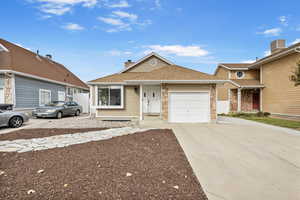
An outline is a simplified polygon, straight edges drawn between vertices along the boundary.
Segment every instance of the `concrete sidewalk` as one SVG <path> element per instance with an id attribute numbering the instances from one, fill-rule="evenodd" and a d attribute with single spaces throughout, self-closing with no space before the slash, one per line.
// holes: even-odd
<path id="1" fill-rule="evenodd" d="M 146 127 L 149 126 L 159 128 L 172 128 L 197 176 L 210 200 L 261 200 L 270 199 L 274 200 L 291 199 L 300 199 L 300 135 L 292 134 L 288 134 L 282 131 L 258 125 L 245 124 L 241 125 L 237 124 L 178 124 L 156 123 L 147 122 L 142 125 Z"/>

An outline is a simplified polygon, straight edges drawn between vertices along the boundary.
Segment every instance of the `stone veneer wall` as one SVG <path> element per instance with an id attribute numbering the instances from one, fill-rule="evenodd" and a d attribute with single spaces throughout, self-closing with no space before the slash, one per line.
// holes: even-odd
<path id="1" fill-rule="evenodd" d="M 161 96 L 162 100 L 162 119 L 164 120 L 168 120 L 168 87 L 167 89 L 166 84 L 162 84 L 161 89 L 162 87 L 162 98 Z"/>
<path id="2" fill-rule="evenodd" d="M 13 83 L 14 79 L 13 76 L 15 75 L 9 74 L 5 74 L 4 77 L 4 103 L 7 104 L 14 104 L 13 93 Z"/>
<path id="3" fill-rule="evenodd" d="M 253 90 L 242 90 L 241 93 L 241 111 L 244 112 L 249 112 L 253 111 Z"/>
<path id="4" fill-rule="evenodd" d="M 217 119 L 216 103 L 216 85 L 212 85 L 211 87 L 210 94 L 210 108 L 211 120 L 213 121 Z"/>
<path id="5" fill-rule="evenodd" d="M 237 104 L 237 99 L 238 101 L 237 94 L 237 89 L 231 89 L 230 92 L 230 111 L 233 112 L 237 112 L 238 105 Z"/>
<path id="6" fill-rule="evenodd" d="M 166 84 L 162 84 L 162 119 L 164 120 L 168 120 L 168 89 Z M 210 104 L 211 120 L 213 121 L 217 119 L 216 104 L 216 85 L 212 85 L 210 91 Z"/>

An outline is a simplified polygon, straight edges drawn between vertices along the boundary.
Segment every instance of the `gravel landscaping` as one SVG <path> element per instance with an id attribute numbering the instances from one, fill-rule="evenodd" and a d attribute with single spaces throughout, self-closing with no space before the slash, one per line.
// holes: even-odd
<path id="1" fill-rule="evenodd" d="M 90 118 L 87 116 L 83 116 L 77 117 L 69 116 L 71 117 L 67 117 L 60 119 L 30 119 L 30 125 L 28 126 L 30 129 L 35 128 L 42 128 L 40 127 L 47 128 L 97 128 L 116 127 L 120 127 L 137 126 L 137 122 L 129 121 L 104 121 L 94 118 Z"/>
<path id="2" fill-rule="evenodd" d="M 151 130 L 113 138 L 108 140 L 97 141 L 60 148 L 51 149 L 40 151 L 34 151 L 23 153 L 0 153 L 0 199 L 12 200 L 25 199 L 51 199 L 55 200 L 70 199 L 128 199 L 132 200 L 173 199 L 198 200 L 207 199 L 186 158 L 184 153 L 175 136 L 171 130 Z"/>
<path id="3" fill-rule="evenodd" d="M 47 128 L 38 128 L 36 129 L 23 129 L 11 132 L 10 133 L 0 134 L 0 141 L 5 140 L 27 139 L 49 137 L 51 136 L 68 134 L 81 133 L 86 132 L 104 130 L 108 128 L 91 128 L 71 129 L 67 129 L 51 128 L 53 129 Z"/>

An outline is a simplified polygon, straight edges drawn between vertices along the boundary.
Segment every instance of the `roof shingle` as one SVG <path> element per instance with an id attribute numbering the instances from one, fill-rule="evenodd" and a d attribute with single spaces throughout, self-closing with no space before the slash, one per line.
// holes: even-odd
<path id="1" fill-rule="evenodd" d="M 0 38 L 0 43 L 8 49 L 9 61 L 10 64 L 6 65 L 0 66 L 0 70 L 12 70 L 48 79 L 69 84 L 88 89 L 88 86 L 75 75 L 64 66 L 54 61 L 34 53 L 7 41 Z"/>

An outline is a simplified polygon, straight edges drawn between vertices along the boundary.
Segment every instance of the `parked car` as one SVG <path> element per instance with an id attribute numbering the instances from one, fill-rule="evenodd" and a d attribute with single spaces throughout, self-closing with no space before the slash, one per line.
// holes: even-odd
<path id="1" fill-rule="evenodd" d="M 0 125 L 1 127 L 6 126 L 13 128 L 17 128 L 22 126 L 25 121 L 26 123 L 29 119 L 29 116 L 27 114 L 19 112 L 10 111 L 0 110 Z"/>
<path id="2" fill-rule="evenodd" d="M 54 101 L 42 107 L 39 107 L 33 110 L 32 115 L 33 117 L 42 118 L 46 118 L 50 117 L 54 118 L 54 117 L 59 119 L 63 117 L 64 116 L 68 116 L 72 115 L 79 116 L 82 111 L 82 106 L 78 105 L 77 103 L 72 101 L 68 102 L 60 101 Z"/>

